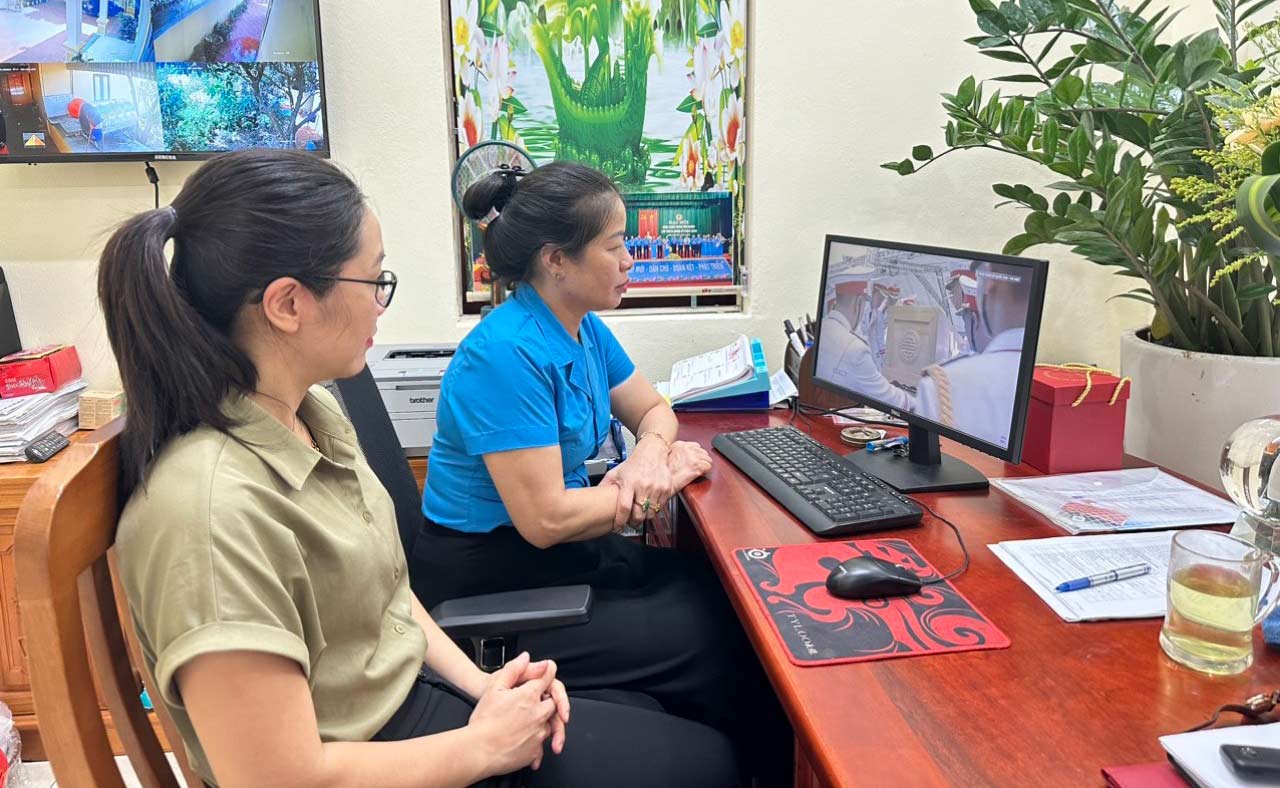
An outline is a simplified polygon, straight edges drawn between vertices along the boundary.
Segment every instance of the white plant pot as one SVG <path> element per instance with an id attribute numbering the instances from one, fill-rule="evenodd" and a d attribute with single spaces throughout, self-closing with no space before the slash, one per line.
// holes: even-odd
<path id="1" fill-rule="evenodd" d="M 1280 358 L 1261 358 L 1200 353 L 1169 348 L 1149 342 L 1129 330 L 1121 338 L 1121 373 L 1132 378 L 1132 391 L 1126 416 L 1125 451 L 1221 490 L 1219 460 L 1225 439 L 1240 425 L 1250 419 L 1280 413 Z"/>

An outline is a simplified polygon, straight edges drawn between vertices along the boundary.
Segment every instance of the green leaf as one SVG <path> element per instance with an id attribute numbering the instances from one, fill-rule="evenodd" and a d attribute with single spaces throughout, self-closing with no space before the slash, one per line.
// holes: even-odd
<path id="1" fill-rule="evenodd" d="M 1012 29 L 1012 27 L 1002 14 L 995 10 L 978 12 L 977 19 L 978 28 L 992 36 L 1000 36 L 1009 33 Z"/>
<path id="2" fill-rule="evenodd" d="M 1053 94 L 1059 101 L 1068 106 L 1073 106 L 1084 90 L 1084 81 L 1077 76 L 1068 74 L 1062 77 L 1059 81 L 1057 85 L 1053 90 Z"/>
<path id="3" fill-rule="evenodd" d="M 915 170 L 914 165 L 910 159 L 904 159 L 897 163 L 896 168 L 897 172 L 901 175 L 907 175 L 912 174 Z"/>
<path id="4" fill-rule="evenodd" d="M 1082 225 L 1094 226 L 1098 224 L 1089 207 L 1078 203 L 1074 203 L 1067 208 L 1066 218 L 1070 219 L 1077 224 Z"/>
<path id="5" fill-rule="evenodd" d="M 1017 135 L 1009 134 L 1000 137 L 1000 141 L 1008 148 L 1020 151 L 1027 151 L 1028 139 Z"/>
<path id="6" fill-rule="evenodd" d="M 1261 156 L 1261 173 L 1264 175 L 1271 175 L 1280 174 L 1280 142 L 1273 142 L 1266 147 Z"/>
<path id="7" fill-rule="evenodd" d="M 1204 82 L 1208 81 L 1222 70 L 1222 64 L 1216 60 L 1207 60 L 1198 64 L 1192 71 L 1189 81 L 1189 87 L 1193 88 Z"/>
<path id="8" fill-rule="evenodd" d="M 1023 63 L 1028 62 L 1025 56 L 1017 52 L 990 49 L 980 51 L 980 54 L 995 59 L 1008 62 Z"/>
<path id="9" fill-rule="evenodd" d="M 1238 301 L 1242 303 L 1269 297 L 1276 289 L 1275 284 L 1261 283 L 1254 283 L 1240 287 L 1237 292 L 1236 296 Z"/>
<path id="10" fill-rule="evenodd" d="M 1046 239 L 1032 234 L 1024 233 L 1015 236 L 1007 241 L 1002 250 L 1002 253 L 1008 255 L 1017 255 L 1021 253 L 1032 246 L 1046 242 Z"/>
<path id="11" fill-rule="evenodd" d="M 1048 210 L 1049 204 L 1046 198 L 1038 194 L 1031 194 L 1027 199 L 1028 204 L 1035 210 L 1044 212 Z"/>
<path id="12" fill-rule="evenodd" d="M 684 99 L 676 109 L 677 111 L 690 113 L 701 103 L 690 94 Z"/>
<path id="13" fill-rule="evenodd" d="M 976 15 L 985 11 L 994 11 L 997 7 L 989 0 L 969 0 L 969 5 Z"/>
<path id="14" fill-rule="evenodd" d="M 1059 137 L 1059 131 L 1060 127 L 1058 121 L 1051 117 L 1045 120 L 1041 130 L 1041 148 L 1045 155 L 1045 161 L 1051 161 L 1056 157 L 1056 153 Z"/>
<path id="15" fill-rule="evenodd" d="M 512 96 L 502 100 L 502 109 L 505 110 L 510 109 L 516 114 L 526 114 L 528 110 L 517 97 Z"/>
<path id="16" fill-rule="evenodd" d="M 718 22 L 713 20 L 708 22 L 697 31 L 697 36 L 701 38 L 708 38 L 713 37 L 719 33 L 720 28 Z"/>
<path id="17" fill-rule="evenodd" d="M 972 76 L 968 76 L 962 81 L 956 94 L 956 103 L 961 106 L 968 106 L 972 101 L 975 95 L 976 87 L 976 79 Z"/>
<path id="18" fill-rule="evenodd" d="M 1108 298 L 1107 301 L 1123 298 L 1135 300 L 1153 306 L 1157 305 L 1154 299 L 1148 291 L 1138 290 L 1128 292 L 1114 295 Z"/>
<path id="19" fill-rule="evenodd" d="M 1018 192 L 1013 185 L 1002 183 L 997 183 L 992 186 L 993 191 L 999 196 L 1013 200 L 1019 200 Z"/>
<path id="20" fill-rule="evenodd" d="M 1016 30 L 1021 30 L 1025 28 L 1027 24 L 1027 18 L 1025 14 L 1018 4 L 1007 0 L 1006 0 L 999 5 L 999 12 L 1012 28 Z"/>
<path id="21" fill-rule="evenodd" d="M 1038 76 L 1031 74 L 1015 74 L 993 78 L 990 81 L 998 82 L 1019 83 L 1038 83 L 1042 81 Z"/>
<path id="22" fill-rule="evenodd" d="M 917 145 L 912 148 L 912 156 L 915 160 L 923 162 L 933 158 L 933 152 L 929 145 Z"/>
<path id="23" fill-rule="evenodd" d="M 956 146 L 957 140 L 957 128 L 955 122 L 948 122 L 945 127 L 944 132 L 944 142 L 950 147 Z"/>
<path id="24" fill-rule="evenodd" d="M 1276 223 L 1268 206 L 1270 195 L 1280 181 L 1280 174 L 1252 176 L 1244 180 L 1237 193 L 1237 218 L 1255 243 L 1265 252 L 1270 255 L 1280 255 L 1280 227 Z"/>
<path id="25" fill-rule="evenodd" d="M 1088 136 L 1083 126 L 1077 126 L 1069 136 L 1067 141 L 1069 158 L 1076 167 L 1082 170 L 1086 163 L 1090 148 Z"/>
<path id="26" fill-rule="evenodd" d="M 1055 198 L 1053 204 L 1053 210 L 1056 215 L 1062 217 L 1066 216 L 1068 208 L 1072 204 L 1070 196 L 1066 193 L 1059 193 Z"/>
<path id="27" fill-rule="evenodd" d="M 483 17 L 479 19 L 477 24 L 481 31 L 491 37 L 496 37 L 502 35 L 502 31 L 493 19 L 487 17 Z"/>

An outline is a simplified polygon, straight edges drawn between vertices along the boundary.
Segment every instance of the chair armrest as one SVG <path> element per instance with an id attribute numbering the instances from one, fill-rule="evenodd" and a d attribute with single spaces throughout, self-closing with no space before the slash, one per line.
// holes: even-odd
<path id="1" fill-rule="evenodd" d="M 509 635 L 525 631 L 546 629 L 584 623 L 589 620 L 592 601 L 592 588 L 587 585 L 574 585 L 541 588 L 464 597 L 441 602 L 430 612 L 433 619 L 450 638 Z"/>

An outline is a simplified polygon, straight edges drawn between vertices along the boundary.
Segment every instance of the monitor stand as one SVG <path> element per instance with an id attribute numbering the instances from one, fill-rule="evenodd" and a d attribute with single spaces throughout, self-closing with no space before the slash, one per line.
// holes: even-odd
<path id="1" fill-rule="evenodd" d="M 871 452 L 860 450 L 844 456 L 860 470 L 874 475 L 901 492 L 910 493 L 988 489 L 988 479 L 969 463 L 941 453 L 938 434 L 913 425 L 909 427 L 909 443 L 907 456 L 901 456 L 890 450 Z"/>

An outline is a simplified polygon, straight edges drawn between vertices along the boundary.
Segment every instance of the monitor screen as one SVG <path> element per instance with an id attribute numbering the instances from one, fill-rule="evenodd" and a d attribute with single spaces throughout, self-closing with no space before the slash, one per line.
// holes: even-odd
<path id="1" fill-rule="evenodd" d="M 47 162 L 203 158 L 218 152 L 255 147 L 295 148 L 329 153 L 320 51 L 318 0 L 0 0 L 0 162 Z"/>
<path id="2" fill-rule="evenodd" d="M 825 387 L 1001 457 L 1017 461 L 1044 294 L 1046 263 L 1041 261 L 848 238 L 828 237 L 819 305 L 820 324 L 815 352 L 815 381 Z"/>

